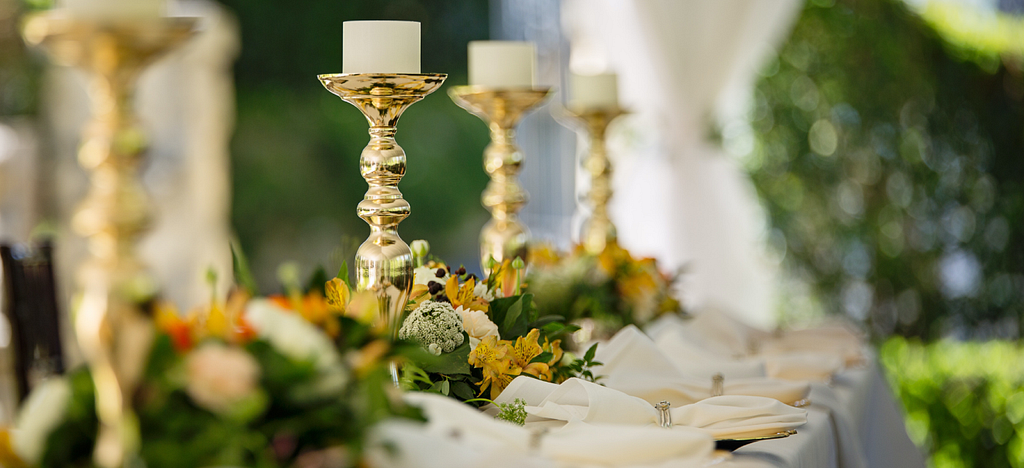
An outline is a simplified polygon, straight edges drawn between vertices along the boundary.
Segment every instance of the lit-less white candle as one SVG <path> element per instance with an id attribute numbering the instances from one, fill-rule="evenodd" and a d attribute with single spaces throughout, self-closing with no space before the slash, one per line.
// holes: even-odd
<path id="1" fill-rule="evenodd" d="M 343 42 L 342 73 L 373 73 L 416 74 L 420 73 L 420 23 L 405 21 L 348 21 L 343 23 Z"/>
<path id="2" fill-rule="evenodd" d="M 530 42 L 500 41 L 471 41 L 468 48 L 469 84 L 497 88 L 532 88 L 534 84 L 534 72 L 536 60 L 535 45 Z"/>
<path id="3" fill-rule="evenodd" d="M 617 75 L 608 73 L 607 74 L 585 75 L 572 74 L 570 84 L 570 99 L 568 104 L 571 109 L 582 110 L 618 107 L 618 96 Z"/>
<path id="4" fill-rule="evenodd" d="M 62 4 L 70 16 L 95 20 L 125 20 L 155 18 L 166 16 L 167 0 L 63 0 Z"/>

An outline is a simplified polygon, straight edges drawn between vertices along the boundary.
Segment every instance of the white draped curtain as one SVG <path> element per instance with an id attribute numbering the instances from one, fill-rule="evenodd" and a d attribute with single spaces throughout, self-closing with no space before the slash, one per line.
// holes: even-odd
<path id="1" fill-rule="evenodd" d="M 565 0 L 562 13 L 572 45 L 571 66 L 574 72 L 591 73 L 609 71 L 619 74 L 620 102 L 633 113 L 615 128 L 610 144 L 616 169 L 611 210 L 622 243 L 634 253 L 655 256 L 669 269 L 685 268 L 680 287 L 684 301 L 691 310 L 714 308 L 724 310 L 761 326 L 773 326 L 777 268 L 767 261 L 763 250 L 764 216 L 750 181 L 734 159 L 706 138 L 710 125 L 740 117 L 748 102 L 759 68 L 786 37 L 800 9 L 802 0 Z"/>

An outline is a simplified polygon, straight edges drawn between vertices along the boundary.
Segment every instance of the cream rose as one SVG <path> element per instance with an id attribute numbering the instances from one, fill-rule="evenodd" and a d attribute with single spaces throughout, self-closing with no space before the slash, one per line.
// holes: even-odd
<path id="1" fill-rule="evenodd" d="M 198 405 L 215 413 L 223 414 L 228 412 L 255 392 L 260 375 L 260 368 L 254 358 L 241 349 L 228 347 L 222 344 L 211 343 L 202 346 L 189 354 L 186 360 L 188 382 L 186 390 L 189 395 Z"/>
<path id="2" fill-rule="evenodd" d="M 469 336 L 471 349 L 475 349 L 478 344 L 485 338 L 489 336 L 494 336 L 500 339 L 497 325 L 490 320 L 486 312 L 475 310 L 466 309 L 461 306 L 455 310 L 462 317 L 463 323 L 463 327 Z"/>

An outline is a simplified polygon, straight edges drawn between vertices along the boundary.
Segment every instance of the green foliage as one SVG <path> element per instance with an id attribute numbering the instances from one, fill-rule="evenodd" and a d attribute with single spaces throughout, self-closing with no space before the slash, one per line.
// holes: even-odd
<path id="1" fill-rule="evenodd" d="M 941 341 L 924 345 L 919 340 L 892 337 L 880 348 L 880 358 L 890 383 L 897 393 L 905 408 L 907 430 L 912 439 L 931 454 L 931 465 L 938 468 L 983 466 L 988 467 L 1024 467 L 1024 348 L 1018 343 L 1004 341 L 976 342 Z"/>
<path id="2" fill-rule="evenodd" d="M 498 405 L 499 409 L 499 413 L 494 417 L 497 419 L 509 422 L 521 426 L 525 426 L 525 421 L 528 415 L 525 408 L 526 402 L 521 399 L 517 398 L 511 403 L 502 403 Z"/>
<path id="3" fill-rule="evenodd" d="M 1020 334 L 1024 272 L 1024 168 L 1020 156 L 1024 143 L 1024 75 L 1010 58 L 988 70 L 955 58 L 931 27 L 896 0 L 837 0 L 831 7 L 809 2 L 778 57 L 764 71 L 747 121 L 729 123 L 723 130 L 725 148 L 742 159 L 770 216 L 769 244 L 797 281 L 793 300 L 779 307 L 790 316 L 813 310 L 840 311 L 867 322 L 878 336 L 894 333 L 931 339 L 951 334 L 1016 337 Z M 811 293 L 800 296 L 803 285 Z"/>
<path id="4" fill-rule="evenodd" d="M 526 335 L 530 330 L 529 326 L 537 319 L 537 309 L 534 304 L 532 293 L 502 298 L 495 298 L 490 304 L 489 314 L 492 321 L 499 326 L 499 335 L 505 339 Z"/>
<path id="5" fill-rule="evenodd" d="M 254 296 L 260 293 L 248 265 L 248 261 L 244 253 L 239 246 L 233 244 L 230 246 L 232 257 L 232 264 L 234 280 L 234 284 L 246 291 L 249 295 Z"/>

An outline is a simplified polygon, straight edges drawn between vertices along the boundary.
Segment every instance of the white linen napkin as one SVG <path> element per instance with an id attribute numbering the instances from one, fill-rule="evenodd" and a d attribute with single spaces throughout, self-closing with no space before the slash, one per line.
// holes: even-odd
<path id="1" fill-rule="evenodd" d="M 860 335 L 846 327 L 839 325 L 826 325 L 820 327 L 798 330 L 787 331 L 780 337 L 769 340 L 762 344 L 761 351 L 766 354 L 781 354 L 797 352 L 809 352 L 819 354 L 830 354 L 839 357 L 847 367 L 862 364 L 864 360 L 863 339 Z"/>
<path id="2" fill-rule="evenodd" d="M 407 427 L 399 428 L 403 439 L 413 440 L 414 446 L 405 448 L 418 453 L 444 453 L 447 460 L 450 452 L 458 452 L 454 459 L 469 462 L 476 462 L 510 457 L 527 466 L 544 466 L 544 461 L 552 461 L 561 466 L 593 465 L 623 467 L 644 465 L 669 461 L 687 466 L 701 462 L 711 454 L 714 445 L 712 437 L 705 431 L 687 428 L 669 431 L 659 427 L 653 427 L 591 424 L 576 420 L 541 435 L 539 447 L 530 447 L 531 430 L 502 421 L 449 398 L 433 394 L 410 392 L 404 396 L 409 404 L 422 408 L 428 421 L 415 436 L 408 433 L 414 429 Z M 519 385 L 524 393 L 517 398 L 531 395 L 531 387 L 540 388 L 542 394 L 547 390 L 543 385 L 525 386 Z M 540 384 L 547 383 L 522 376 L 516 380 L 527 380 Z M 514 466 L 504 459 L 498 466 Z M 430 440 L 437 441 L 436 446 L 430 446 Z M 398 445 L 410 445 L 403 440 Z M 417 466 L 412 464 L 391 467 Z"/>
<path id="3" fill-rule="evenodd" d="M 544 456 L 572 466 L 585 465 L 613 466 L 630 465 L 650 465 L 670 460 L 673 466 L 699 466 L 709 458 L 714 448 L 713 438 L 707 431 L 679 426 L 670 430 L 659 427 L 643 426 L 603 425 L 589 424 L 576 420 L 568 423 L 563 427 L 542 437 L 541 452 Z"/>
<path id="4" fill-rule="evenodd" d="M 767 351 L 757 355 L 734 358 L 716 354 L 700 347 L 692 337 L 693 333 L 681 319 L 665 320 L 656 327 L 657 335 L 654 339 L 656 346 L 680 371 L 691 377 L 709 379 L 714 375 L 720 373 L 724 376 L 727 382 L 735 378 L 766 377 L 786 380 L 809 381 L 827 381 L 844 367 L 844 361 L 833 352 L 813 353 L 806 351 L 792 351 L 776 349 L 770 345 Z M 797 336 L 804 336 L 804 332 L 798 332 Z M 802 343 L 801 338 L 797 338 L 796 343 Z M 764 345 L 757 344 L 758 349 Z"/>
<path id="5" fill-rule="evenodd" d="M 765 368 L 769 376 L 780 379 L 791 380 L 799 380 L 817 382 L 828 382 L 835 374 L 843 369 L 844 365 L 843 360 L 838 356 L 827 353 L 823 354 L 806 352 L 791 352 L 793 353 L 770 354 L 765 355 Z"/>
<path id="6" fill-rule="evenodd" d="M 513 401 L 518 398 L 526 401 L 528 413 L 539 418 L 594 423 L 648 426 L 656 424 L 659 412 L 651 405 L 639 398 L 580 379 L 569 379 L 550 392 L 551 384 L 527 377 L 517 377 L 495 401 L 500 404 Z M 794 428 L 806 423 L 806 411 L 786 405 L 774 399 L 751 396 L 734 395 L 709 398 L 699 402 L 671 409 L 673 424 L 703 429 L 718 438 L 734 438 L 752 435 L 764 435 Z M 541 401 L 534 398 L 543 393 L 548 393 Z"/>
<path id="7" fill-rule="evenodd" d="M 715 439 L 751 437 L 781 432 L 798 427 L 806 423 L 807 419 L 806 410 L 789 406 L 770 398 L 743 396 L 730 396 L 726 395 L 707 399 L 697 403 L 673 409 L 672 413 L 673 423 L 699 428 L 709 431 Z"/>
<path id="8" fill-rule="evenodd" d="M 676 405 L 690 404 L 711 397 L 711 380 L 685 376 L 666 355 L 659 350 L 653 341 L 633 326 L 628 326 L 615 335 L 611 340 L 598 346 L 596 359 L 605 364 L 596 369 L 596 373 L 607 377 L 600 382 L 609 387 L 643 399 L 652 405 L 665 399 Z M 788 404 L 804 399 L 811 389 L 808 383 L 756 377 L 725 379 L 724 393 L 728 395 L 747 395 L 773 398 Z"/>
<path id="9" fill-rule="evenodd" d="M 768 376 L 764 360 L 756 358 L 733 359 L 710 352 L 700 347 L 687 337 L 680 323 L 666 326 L 654 340 L 657 348 L 685 375 L 709 381 L 716 374 L 722 374 L 727 381 L 736 378 L 763 377 Z"/>

